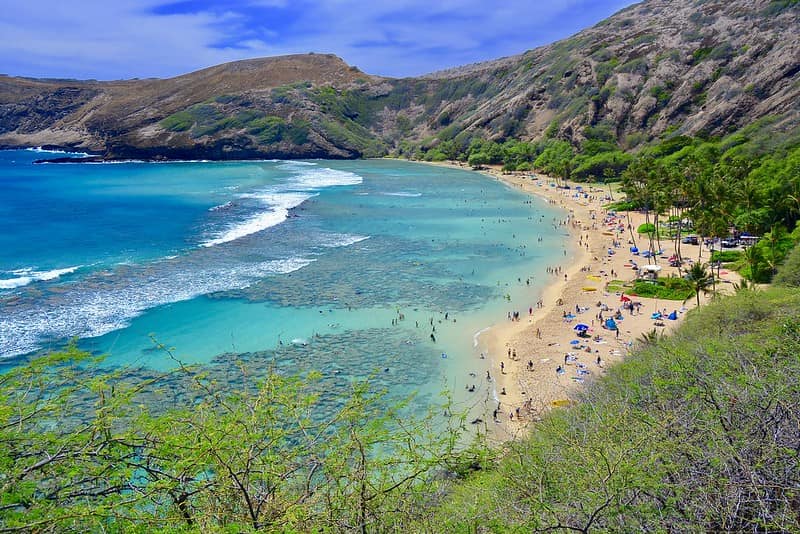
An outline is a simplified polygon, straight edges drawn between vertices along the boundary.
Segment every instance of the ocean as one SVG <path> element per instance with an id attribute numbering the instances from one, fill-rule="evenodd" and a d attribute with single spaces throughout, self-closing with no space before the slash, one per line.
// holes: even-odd
<path id="1" fill-rule="evenodd" d="M 560 210 L 475 172 L 393 160 L 339 161 L 276 161 L 71 164 L 32 164 L 35 159 L 55 155 L 34 150 L 0 151 L 0 367 L 15 365 L 36 353 L 61 348 L 73 336 L 85 350 L 104 355 L 103 366 L 159 370 L 173 368 L 177 362 L 223 366 L 240 358 L 263 359 L 290 370 L 316 369 L 343 386 L 366 376 L 398 396 L 415 390 L 424 400 L 450 389 L 460 402 L 472 402 L 466 390 L 472 383 L 489 398 L 496 396 L 485 376 L 488 363 L 479 333 L 515 310 L 527 314 L 548 281 L 546 267 L 562 263 L 567 240 L 552 220 L 563 217 Z M 170 347 L 171 357 L 156 344 Z"/>

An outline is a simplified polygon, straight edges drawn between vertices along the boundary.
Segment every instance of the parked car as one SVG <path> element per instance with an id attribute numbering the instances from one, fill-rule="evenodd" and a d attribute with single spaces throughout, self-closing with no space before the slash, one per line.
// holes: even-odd
<path id="1" fill-rule="evenodd" d="M 685 244 L 698 245 L 698 237 L 696 236 L 687 236 L 683 238 L 682 237 L 681 243 Z"/>
<path id="2" fill-rule="evenodd" d="M 733 248 L 738 246 L 738 240 L 734 239 L 723 239 L 721 242 L 721 246 L 724 248 Z"/>

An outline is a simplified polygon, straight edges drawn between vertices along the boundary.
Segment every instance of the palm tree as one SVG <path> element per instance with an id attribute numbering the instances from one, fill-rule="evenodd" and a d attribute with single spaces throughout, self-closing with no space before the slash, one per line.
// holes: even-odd
<path id="1" fill-rule="evenodd" d="M 664 335 L 660 333 L 655 329 L 650 330 L 652 331 L 642 333 L 642 335 L 636 340 L 640 346 L 649 346 L 657 344 L 660 340 L 664 338 Z"/>
<path id="2" fill-rule="evenodd" d="M 734 282 L 733 287 L 736 293 L 751 291 L 758 291 L 758 286 L 755 282 L 749 281 L 745 278 L 741 278 L 740 282 Z"/>
<path id="3" fill-rule="evenodd" d="M 709 274 L 706 268 L 706 264 L 695 263 L 687 272 L 686 278 L 696 296 L 698 307 L 700 304 L 700 293 L 708 294 L 710 292 L 709 288 L 713 283 L 713 274 Z"/>
<path id="4" fill-rule="evenodd" d="M 614 177 L 614 172 L 612 168 L 606 167 L 603 172 L 604 184 L 608 184 L 609 197 L 612 202 L 614 201 L 612 189 L 611 185 L 611 181 Z"/>

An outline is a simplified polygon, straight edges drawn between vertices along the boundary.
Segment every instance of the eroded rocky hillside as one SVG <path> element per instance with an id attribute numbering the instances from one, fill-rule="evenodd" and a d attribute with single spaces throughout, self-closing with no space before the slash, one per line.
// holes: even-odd
<path id="1" fill-rule="evenodd" d="M 512 57 L 453 69 L 417 78 L 391 79 L 367 75 L 332 55 L 314 54 L 250 60 L 229 63 L 174 78 L 109 82 L 0 78 L 0 146 L 52 145 L 94 151 L 108 158 L 179 158 L 322 157 L 347 158 L 387 154 L 412 144 L 428 147 L 455 138 L 467 143 L 470 137 L 535 139 L 547 134 L 580 143 L 588 133 L 628 148 L 671 134 L 722 135 L 762 120 L 777 134 L 796 135 L 800 120 L 800 4 L 795 0 L 646 0 L 568 39 Z"/>

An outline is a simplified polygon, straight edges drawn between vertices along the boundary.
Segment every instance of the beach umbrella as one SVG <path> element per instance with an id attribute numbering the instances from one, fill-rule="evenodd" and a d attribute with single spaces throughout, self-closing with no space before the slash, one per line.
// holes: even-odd
<path id="1" fill-rule="evenodd" d="M 576 345 L 580 344 L 580 340 L 575 339 L 571 341 L 570 340 L 570 345 Z"/>
<path id="2" fill-rule="evenodd" d="M 574 330 L 577 331 L 587 331 L 589 328 L 589 326 L 583 323 L 578 323 L 580 324 L 575 325 Z"/>

